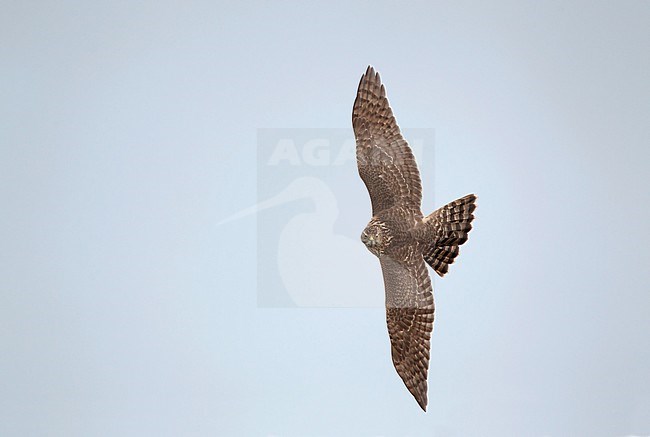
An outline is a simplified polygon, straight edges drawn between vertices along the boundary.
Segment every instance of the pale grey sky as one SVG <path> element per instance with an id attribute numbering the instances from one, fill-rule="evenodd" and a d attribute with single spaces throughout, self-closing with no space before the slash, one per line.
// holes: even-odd
<path id="1" fill-rule="evenodd" d="M 650 289 L 649 183 L 650 135 L 650 3 L 646 1 L 342 2 L 30 2 L 4 1 L 0 18 L 0 344 L 0 436 L 467 436 L 617 436 L 650 434 Z M 446 279 L 435 281 L 436 323 L 433 337 L 428 413 L 423 414 L 393 370 L 382 308 L 340 308 L 260 307 L 257 269 L 280 269 L 281 214 L 308 214 L 317 210 L 308 198 L 218 226 L 219 221 L 258 202 L 257 187 L 323 174 L 309 168 L 276 175 L 258 165 L 258 128 L 348 128 L 357 81 L 369 63 L 379 69 L 400 126 L 435 130 L 435 161 L 421 157 L 425 212 L 472 191 L 479 196 L 474 232 Z M 336 169 L 347 190 L 331 186 L 339 209 L 333 229 L 350 252 L 325 252 L 323 259 L 351 256 L 371 212 L 366 192 L 352 165 Z M 334 264 L 322 266 L 334 284 L 364 283 L 351 269 L 337 273 Z M 372 276 L 362 293 L 383 293 L 380 276 Z M 279 227 L 258 236 L 257 220 L 275 220 Z M 364 265 L 373 259 L 363 250 L 358 252 Z"/>

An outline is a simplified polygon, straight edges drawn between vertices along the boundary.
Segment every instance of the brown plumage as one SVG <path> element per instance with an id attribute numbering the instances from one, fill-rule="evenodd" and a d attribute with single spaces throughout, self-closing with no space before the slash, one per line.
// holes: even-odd
<path id="1" fill-rule="evenodd" d="M 476 196 L 471 194 L 447 204 L 426 217 L 421 212 L 421 183 L 416 161 L 395 120 L 378 73 L 370 65 L 361 79 L 353 109 L 352 121 L 357 145 L 357 161 L 359 173 L 370 194 L 373 216 L 361 236 L 362 242 L 380 259 L 386 294 L 386 314 L 393 363 L 399 375 L 422 409 L 426 411 L 427 401 L 427 378 L 430 354 L 430 340 L 434 318 L 434 302 L 431 282 L 426 264 L 430 265 L 440 276 L 444 275 L 459 253 L 459 247 L 467 240 L 473 218 Z"/>

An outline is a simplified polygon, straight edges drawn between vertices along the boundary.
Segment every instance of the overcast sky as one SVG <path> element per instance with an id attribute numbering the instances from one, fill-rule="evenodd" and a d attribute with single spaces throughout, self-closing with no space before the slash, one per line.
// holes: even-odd
<path id="1" fill-rule="evenodd" d="M 4 1 L 0 21 L 0 432 L 4 436 L 523 436 L 618 436 L 650 434 L 650 273 L 650 175 L 650 1 L 337 2 L 30 2 Z M 368 195 L 344 149 L 351 132 L 351 110 L 359 78 L 369 63 L 381 73 L 396 117 L 416 144 L 424 188 L 424 213 L 472 191 L 479 196 L 474 229 L 447 277 L 435 281 L 436 316 L 429 380 L 429 410 L 420 410 L 393 369 L 382 304 L 383 287 L 378 263 L 357 238 L 371 217 Z M 298 160 L 268 165 L 279 139 L 294 149 Z M 222 222 L 256 204 L 267 208 Z"/>

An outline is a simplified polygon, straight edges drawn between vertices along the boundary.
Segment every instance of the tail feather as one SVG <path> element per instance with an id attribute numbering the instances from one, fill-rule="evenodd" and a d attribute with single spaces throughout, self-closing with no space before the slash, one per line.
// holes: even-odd
<path id="1" fill-rule="evenodd" d="M 442 277 L 448 272 L 449 264 L 452 264 L 459 253 L 459 246 L 467 241 L 469 232 L 472 228 L 471 224 L 474 218 L 473 213 L 476 207 L 475 202 L 476 198 L 475 194 L 469 194 L 440 208 L 425 218 L 423 225 L 424 230 L 418 238 L 424 244 L 423 254 L 425 261 Z"/>

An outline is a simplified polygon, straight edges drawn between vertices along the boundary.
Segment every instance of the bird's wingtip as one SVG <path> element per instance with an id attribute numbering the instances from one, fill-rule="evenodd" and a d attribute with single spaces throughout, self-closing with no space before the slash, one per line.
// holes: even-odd
<path id="1" fill-rule="evenodd" d="M 365 72 L 361 77 L 360 83 L 365 82 L 371 84 L 376 84 L 377 86 L 381 85 L 381 78 L 379 73 L 372 65 L 368 65 L 368 66 Z M 385 96 L 385 90 L 384 93 Z"/>
<path id="2" fill-rule="evenodd" d="M 370 78 L 377 78 L 379 75 L 378 71 L 370 64 L 369 64 L 364 74 L 364 76 L 366 76 Z"/>

